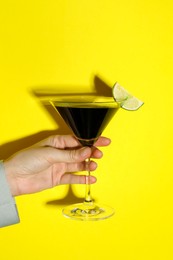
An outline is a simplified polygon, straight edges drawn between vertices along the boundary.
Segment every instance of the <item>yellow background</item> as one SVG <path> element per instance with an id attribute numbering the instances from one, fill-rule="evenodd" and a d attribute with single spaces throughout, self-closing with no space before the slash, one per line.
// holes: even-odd
<path id="1" fill-rule="evenodd" d="M 145 101 L 145 105 L 136 112 L 119 111 L 103 134 L 113 139 L 110 147 L 102 149 L 104 153 L 103 159 L 99 161 L 99 167 L 95 173 L 99 181 L 92 188 L 93 197 L 98 201 L 112 205 L 116 210 L 116 214 L 112 218 L 98 222 L 82 222 L 74 221 L 64 218 L 61 213 L 62 207 L 72 201 L 77 201 L 82 198 L 84 191 L 84 186 L 71 187 L 63 186 L 32 195 L 27 195 L 16 198 L 21 220 L 20 224 L 0 229 L 0 255 L 2 260 L 9 259 L 27 260 L 32 259 L 126 259 L 130 260 L 155 259 L 172 259 L 172 196 L 172 150 L 173 146 L 172 137 L 172 110 L 173 82 L 172 78 L 173 52 L 173 20 L 172 16 L 173 8 L 172 0 L 147 0 L 143 1 L 131 0 L 87 0 L 32 0 L 28 1 L 16 0 L 8 0 L 0 2 L 0 104 L 1 118 L 0 147 L 1 159 L 16 150 L 52 133 L 59 133 L 68 132 L 62 122 L 58 126 L 50 113 L 41 106 L 31 91 L 38 89 L 44 89 L 70 92 L 75 91 L 90 92 L 96 89 L 95 81 L 101 80 L 110 87 L 117 81 L 137 97 Z"/>

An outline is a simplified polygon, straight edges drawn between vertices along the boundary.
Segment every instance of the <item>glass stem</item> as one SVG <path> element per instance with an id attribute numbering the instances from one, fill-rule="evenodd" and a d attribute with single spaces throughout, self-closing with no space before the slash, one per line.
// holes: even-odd
<path id="1" fill-rule="evenodd" d="M 91 196 L 91 192 L 90 177 L 90 172 L 89 168 L 90 158 L 88 158 L 87 161 L 87 168 L 86 183 L 86 187 L 85 198 L 84 203 L 88 204 L 92 204 L 93 202 L 93 200 Z"/>

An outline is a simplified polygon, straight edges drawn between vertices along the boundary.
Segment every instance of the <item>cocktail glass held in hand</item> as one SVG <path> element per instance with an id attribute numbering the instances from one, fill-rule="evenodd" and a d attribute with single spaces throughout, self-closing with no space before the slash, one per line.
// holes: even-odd
<path id="1" fill-rule="evenodd" d="M 64 96 L 54 97 L 50 102 L 56 110 L 61 116 L 69 127 L 73 132 L 75 136 L 80 142 L 84 146 L 93 146 L 96 141 L 110 121 L 119 108 L 119 104 L 115 102 L 113 98 L 109 97 L 100 97 L 92 95 L 88 96 L 76 96 L 70 95 L 68 96 Z M 70 205 L 63 209 L 63 214 L 67 217 L 74 219 L 85 220 L 99 220 L 107 218 L 113 215 L 115 211 L 111 207 L 95 204 L 91 196 L 91 192 L 89 180 L 90 173 L 88 170 L 86 180 L 86 193 L 85 198 L 83 203 L 81 203 Z"/>

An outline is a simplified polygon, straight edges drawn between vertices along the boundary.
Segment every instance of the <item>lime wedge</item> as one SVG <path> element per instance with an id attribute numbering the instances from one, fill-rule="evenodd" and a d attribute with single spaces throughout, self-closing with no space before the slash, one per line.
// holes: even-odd
<path id="1" fill-rule="evenodd" d="M 144 102 L 135 97 L 131 94 L 125 89 L 117 82 L 113 87 L 112 92 L 113 96 L 115 100 L 115 101 L 119 103 L 121 107 L 127 110 L 136 110 L 140 108 L 144 103 Z"/>

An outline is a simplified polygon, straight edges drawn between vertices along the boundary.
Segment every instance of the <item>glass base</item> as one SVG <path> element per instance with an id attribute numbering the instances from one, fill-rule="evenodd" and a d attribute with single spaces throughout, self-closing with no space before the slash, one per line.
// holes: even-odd
<path id="1" fill-rule="evenodd" d="M 114 213 L 114 209 L 108 206 L 104 205 L 90 204 L 83 202 L 85 203 L 80 203 L 71 205 L 64 208 L 62 212 L 64 216 L 69 218 L 71 219 L 87 221 L 91 221 L 102 220 L 111 217 Z"/>

